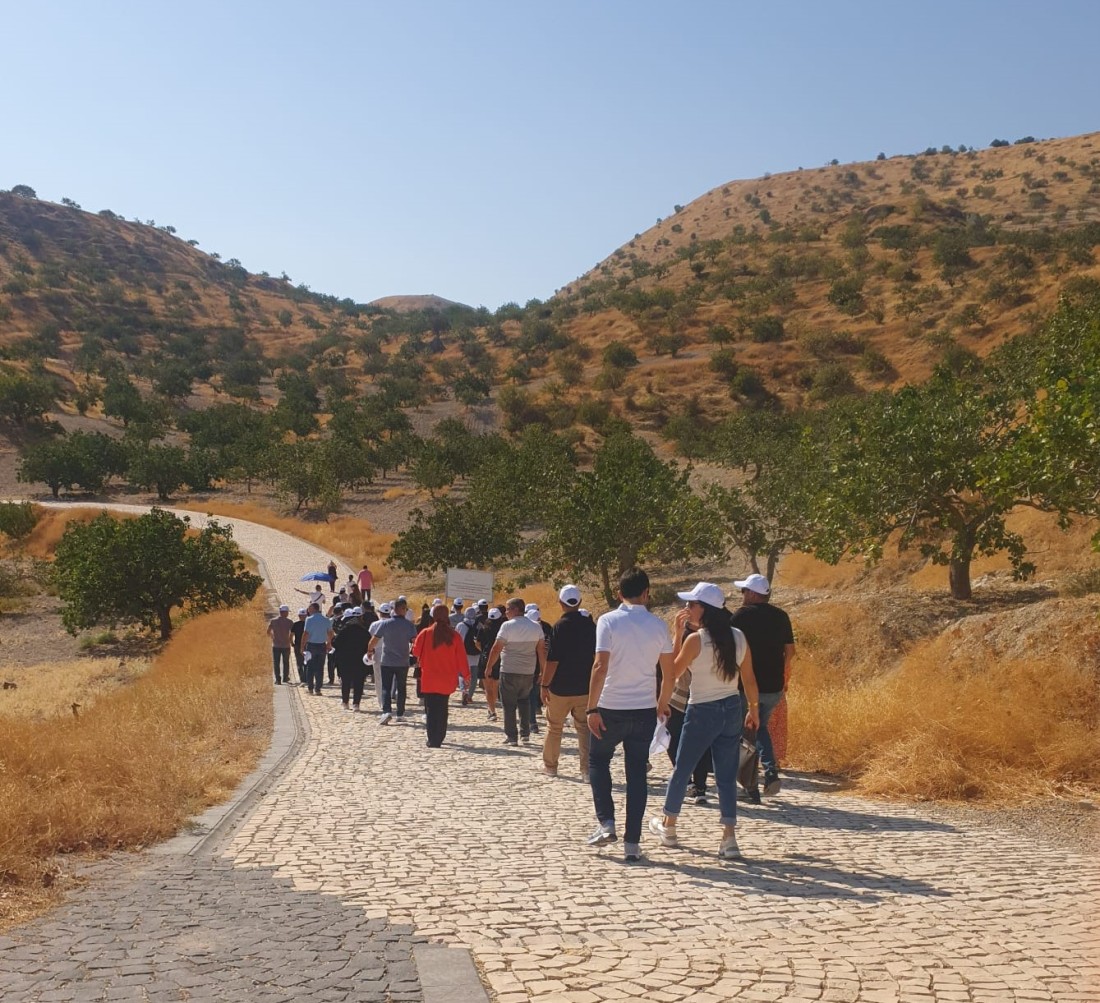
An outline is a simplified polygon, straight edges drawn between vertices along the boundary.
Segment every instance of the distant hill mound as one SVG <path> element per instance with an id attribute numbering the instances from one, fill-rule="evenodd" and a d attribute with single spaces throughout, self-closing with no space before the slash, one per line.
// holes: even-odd
<path id="1" fill-rule="evenodd" d="M 442 311 L 454 307 L 465 307 L 466 305 L 431 294 L 423 295 L 394 295 L 382 297 L 371 301 L 368 305 L 401 313 L 433 311 Z"/>

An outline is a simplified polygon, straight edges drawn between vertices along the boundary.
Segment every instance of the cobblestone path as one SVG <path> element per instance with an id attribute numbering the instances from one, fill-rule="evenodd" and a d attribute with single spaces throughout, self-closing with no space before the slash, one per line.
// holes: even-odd
<path id="1" fill-rule="evenodd" d="M 907 1003 L 1100 1000 L 1100 871 L 1097 859 L 1046 847 L 1023 836 L 944 823 L 921 809 L 842 796 L 811 775 L 787 778 L 782 794 L 759 807 L 742 806 L 739 834 L 746 861 L 726 864 L 715 857 L 720 829 L 715 808 L 686 808 L 680 824 L 681 849 L 665 849 L 643 836 L 644 863 L 624 864 L 619 843 L 597 851 L 583 845 L 593 823 L 590 793 L 577 777 L 575 737 L 567 730 L 560 778 L 542 777 L 538 747 L 505 749 L 498 726 L 487 723 L 483 702 L 451 709 L 451 729 L 443 749 L 427 750 L 422 729 L 412 722 L 380 727 L 375 716 L 343 713 L 331 689 L 320 699 L 293 690 L 309 721 L 310 740 L 224 847 L 212 871 L 243 881 L 251 870 L 286 895 L 331 902 L 384 925 L 389 950 L 406 943 L 406 934 L 469 948 L 500 1003 L 638 999 L 711 1003 L 728 1000 L 858 1001 Z M 288 597 L 297 577 L 316 563 L 322 552 L 261 527 L 234 524 L 238 541 L 262 557 L 275 590 Z M 650 807 L 658 809 L 668 767 L 654 760 Z M 81 920 L 56 919 L 54 937 L 83 932 Z M 616 775 L 621 814 L 622 773 Z"/>

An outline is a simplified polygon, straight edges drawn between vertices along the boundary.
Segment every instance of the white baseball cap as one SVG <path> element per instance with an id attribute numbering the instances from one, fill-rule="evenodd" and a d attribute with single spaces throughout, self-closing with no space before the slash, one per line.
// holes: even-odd
<path id="1" fill-rule="evenodd" d="M 500 619 L 502 615 L 500 609 L 496 607 L 491 607 L 488 612 L 488 618 L 492 620 Z"/>
<path id="2" fill-rule="evenodd" d="M 278 607 L 278 611 L 281 613 L 290 611 L 290 606 L 283 604 Z"/>
<path id="3" fill-rule="evenodd" d="M 298 616 L 307 615 L 307 609 L 305 608 L 300 608 L 298 611 Z"/>
<path id="4" fill-rule="evenodd" d="M 591 618 L 591 613 L 587 609 L 581 608 L 579 611 L 581 615 L 587 617 Z"/>
<path id="5" fill-rule="evenodd" d="M 378 609 L 380 613 L 390 614 L 392 611 L 392 605 L 388 602 L 384 602 L 379 605 Z"/>
<path id="6" fill-rule="evenodd" d="M 436 606 L 443 605 L 443 601 L 440 597 L 435 597 L 430 605 L 434 608 Z"/>
<path id="7" fill-rule="evenodd" d="M 462 598 L 456 597 L 453 601 L 453 607 L 460 607 L 464 605 Z"/>
<path id="8" fill-rule="evenodd" d="M 363 611 L 362 607 L 354 607 L 351 612 L 353 616 L 359 617 L 363 615 L 364 611 Z"/>
<path id="9" fill-rule="evenodd" d="M 678 598 L 685 601 L 697 601 L 716 608 L 721 608 L 725 602 L 725 594 L 718 585 L 707 582 L 699 582 L 690 592 L 677 592 Z"/>
<path id="10" fill-rule="evenodd" d="M 524 615 L 530 620 L 534 622 L 539 622 L 540 618 L 540 611 L 538 605 L 531 604 L 526 610 Z"/>
<path id="11" fill-rule="evenodd" d="M 354 609 L 345 609 L 342 615 L 342 619 L 348 619 L 352 618 L 356 615 Z"/>
<path id="12" fill-rule="evenodd" d="M 744 580 L 738 581 L 734 581 L 734 586 L 739 589 L 747 589 L 757 594 L 765 596 L 770 595 L 770 584 L 767 578 L 760 574 L 751 574 Z"/>
<path id="13" fill-rule="evenodd" d="M 579 589 L 576 585 L 570 584 L 566 584 L 560 591 L 558 595 L 559 601 L 567 605 L 574 607 L 579 606 L 581 599 L 581 594 Z"/>

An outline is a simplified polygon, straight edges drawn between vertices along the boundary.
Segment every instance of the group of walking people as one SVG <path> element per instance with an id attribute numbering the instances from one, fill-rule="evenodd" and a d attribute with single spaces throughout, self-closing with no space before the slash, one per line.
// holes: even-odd
<path id="1" fill-rule="evenodd" d="M 650 819 L 647 830 L 665 846 L 679 846 L 677 821 L 685 800 L 707 805 L 707 778 L 713 773 L 722 828 L 717 854 L 725 860 L 741 857 L 736 837 L 738 776 L 743 731 L 755 737 L 766 795 L 778 794 L 781 782 L 768 724 L 786 689 L 795 648 L 789 615 L 771 603 L 770 582 L 758 573 L 733 583 L 742 599 L 739 609 L 728 610 L 722 587 L 705 581 L 677 595 L 685 604 L 676 614 L 672 630 L 648 609 L 650 582 L 644 570 L 632 568 L 618 582 L 620 605 L 595 620 L 581 605 L 580 588 L 568 584 L 557 594 L 562 613 L 551 627 L 536 606 L 516 597 L 497 607 L 484 599 L 466 606 L 461 598 L 424 604 L 416 618 L 404 596 L 374 606 L 368 598 L 353 606 L 350 587 L 331 592 L 328 614 L 319 588 L 293 621 L 285 604 L 269 624 L 276 684 L 288 682 L 291 651 L 309 695 L 321 695 L 326 669 L 330 686 L 339 675 L 343 709 L 359 713 L 366 680 L 373 677 L 379 694 L 379 724 L 406 720 L 408 677 L 413 674 L 429 747 L 440 748 L 447 734 L 451 695 L 458 691 L 465 708 L 483 688 L 490 723 L 502 712 L 502 741 L 508 746 L 529 745 L 541 711 L 546 723 L 542 771 L 552 778 L 558 776 L 564 727 L 571 718 L 576 731 L 581 779 L 590 784 L 597 825 L 587 844 L 598 847 L 618 840 L 610 763 L 621 744 L 626 776 L 624 856 L 629 863 L 641 859 L 640 846 L 647 804 L 649 756 L 662 729 L 668 729 L 668 754 L 674 765 L 661 814 Z M 751 801 L 761 802 L 755 769 L 744 787 Z"/>

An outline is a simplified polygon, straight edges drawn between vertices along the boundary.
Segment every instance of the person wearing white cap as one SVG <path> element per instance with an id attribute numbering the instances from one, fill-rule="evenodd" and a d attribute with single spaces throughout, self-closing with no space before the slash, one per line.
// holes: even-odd
<path id="1" fill-rule="evenodd" d="M 464 600 L 460 597 L 455 597 L 452 604 L 452 609 L 449 615 L 449 621 L 453 629 L 457 627 L 464 617 Z"/>
<path id="2" fill-rule="evenodd" d="M 303 641 L 302 641 L 307 611 L 304 607 L 298 610 L 297 619 L 291 623 L 293 652 L 296 661 L 299 683 L 294 685 L 304 685 L 307 681 L 305 663 L 303 659 Z"/>
<path id="3" fill-rule="evenodd" d="M 752 655 L 755 675 L 760 689 L 759 726 L 757 732 L 757 748 L 764 773 L 764 794 L 770 796 L 779 792 L 781 787 L 777 763 L 768 725 L 773 713 L 782 700 L 789 682 L 790 668 L 795 652 L 793 628 L 788 613 L 770 603 L 771 591 L 769 580 L 761 574 L 751 574 L 745 579 L 733 583 L 742 593 L 742 606 L 732 613 L 732 623 L 744 633 Z M 749 797 L 755 802 L 759 802 L 759 793 L 755 786 L 749 790 Z"/>
<path id="4" fill-rule="evenodd" d="M 740 762 L 740 741 L 743 727 L 757 727 L 759 700 L 752 660 L 744 635 L 731 625 L 723 591 L 714 583 L 700 582 L 690 591 L 677 594 L 687 605 L 676 614 L 673 669 L 663 676 L 658 706 L 659 714 L 668 717 L 670 697 L 677 678 L 690 668 L 691 676 L 689 696 L 674 769 L 667 788 L 662 818 L 653 817 L 648 826 L 665 846 L 678 846 L 676 824 L 694 767 L 708 747 L 711 751 L 723 830 L 718 852 L 720 859 L 741 859 L 736 837 L 737 775 Z M 742 683 L 749 706 L 746 713 L 739 690 Z"/>
<path id="5" fill-rule="evenodd" d="M 539 713 L 543 706 L 541 690 L 541 671 L 537 671 L 532 687 L 530 696 L 531 734 L 539 734 L 540 730 L 538 722 Z M 528 603 L 525 607 L 524 616 L 542 629 L 547 650 L 549 650 L 550 637 L 552 629 L 549 624 L 542 620 L 540 607 L 535 603 Z"/>
<path id="6" fill-rule="evenodd" d="M 600 846 L 617 840 L 610 763 L 619 744 L 623 746 L 626 781 L 626 822 L 624 834 L 624 860 L 629 863 L 641 861 L 640 840 L 648 796 L 647 773 L 650 746 L 657 723 L 657 666 L 666 677 L 672 672 L 672 646 L 666 624 L 646 608 L 650 586 L 649 577 L 643 569 L 631 568 L 622 574 L 617 585 L 622 605 L 600 617 L 596 626 L 596 657 L 591 679 L 587 722 L 591 735 L 589 756 L 591 789 L 598 826 L 586 841 L 591 846 Z"/>
<path id="7" fill-rule="evenodd" d="M 368 628 L 362 622 L 363 609 L 357 606 L 344 611 L 342 618 L 344 622 L 340 631 L 336 633 L 333 643 L 337 670 L 340 676 L 342 708 L 349 711 L 349 699 L 353 701 L 353 712 L 359 712 L 366 676 L 366 665 L 364 660 L 371 638 Z"/>
<path id="8" fill-rule="evenodd" d="M 504 620 L 502 609 L 496 606 L 488 608 L 485 620 L 478 627 L 478 645 L 481 652 L 478 668 L 478 674 L 482 680 L 486 697 L 489 722 L 496 722 L 498 718 L 496 710 L 498 697 L 500 673 L 499 666 L 491 670 L 488 665 L 489 656 Z"/>
<path id="9" fill-rule="evenodd" d="M 582 594 L 575 585 L 569 584 L 561 589 L 558 596 L 562 614 L 552 629 L 548 646 L 546 667 L 540 689 L 545 708 L 548 729 L 543 749 L 543 773 L 557 777 L 563 728 L 566 718 L 572 716 L 576 730 L 582 779 L 588 781 L 589 765 L 589 733 L 585 717 L 595 648 L 595 625 L 591 618 L 582 616 L 579 609 Z"/>
<path id="10" fill-rule="evenodd" d="M 267 634 L 272 640 L 272 647 L 274 678 L 274 684 L 289 683 L 289 661 L 293 638 L 292 623 L 289 617 L 289 605 L 279 605 L 278 616 L 268 621 Z M 280 662 L 282 666 L 282 675 L 280 679 Z"/>
<path id="11" fill-rule="evenodd" d="M 461 694 L 461 705 L 466 706 L 472 704 L 473 694 L 477 684 L 477 673 L 480 656 L 480 651 L 477 645 L 477 629 L 479 625 L 478 607 L 472 604 L 465 612 L 464 616 L 458 625 L 454 628 L 462 639 L 467 658 L 469 671 L 468 677 L 460 678 L 459 683 Z"/>
<path id="12" fill-rule="evenodd" d="M 380 645 L 380 653 L 375 656 L 375 663 L 380 666 L 382 712 L 379 723 L 388 725 L 392 715 L 392 693 L 396 691 L 397 703 L 397 718 L 399 722 L 404 719 L 411 646 L 417 635 L 417 627 L 405 617 L 407 603 L 402 597 L 395 601 L 391 611 L 392 615 L 380 620 L 369 629 L 372 635 L 368 650 L 373 654 Z M 384 602 L 383 608 L 390 605 Z"/>

